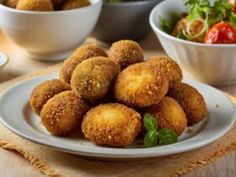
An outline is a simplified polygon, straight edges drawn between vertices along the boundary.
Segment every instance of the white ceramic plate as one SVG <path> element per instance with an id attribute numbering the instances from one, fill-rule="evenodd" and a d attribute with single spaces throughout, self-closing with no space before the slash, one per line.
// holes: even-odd
<path id="1" fill-rule="evenodd" d="M 138 142 L 126 148 L 113 148 L 97 146 L 83 138 L 82 135 L 78 135 L 68 138 L 61 138 L 50 135 L 40 123 L 40 119 L 31 110 L 29 103 L 29 96 L 32 90 L 36 85 L 45 80 L 56 78 L 57 73 L 47 76 L 36 78 L 17 84 L 9 89 L 4 93 L 2 95 L 0 99 L 0 114 L 1 120 L 10 130 L 23 137 L 38 143 L 63 151 L 88 157 L 112 159 L 129 159 L 146 158 L 167 155 L 178 153 L 195 149 L 206 145 L 223 136 L 233 125 L 235 116 L 235 108 L 231 101 L 221 92 L 209 86 L 190 80 L 185 80 L 185 81 L 199 90 L 203 95 L 206 101 L 208 109 L 208 118 L 195 126 L 188 128 L 192 131 L 187 131 L 180 136 L 177 143 L 170 145 L 162 146 L 158 146 L 150 148 L 144 148 Z"/>

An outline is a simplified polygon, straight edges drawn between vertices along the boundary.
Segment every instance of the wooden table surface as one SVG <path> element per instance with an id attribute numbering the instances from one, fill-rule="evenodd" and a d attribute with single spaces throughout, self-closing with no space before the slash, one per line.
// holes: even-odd
<path id="1" fill-rule="evenodd" d="M 36 71 L 56 64 L 56 62 L 44 62 L 32 60 L 26 56 L 24 51 L 16 46 L 0 31 L 0 52 L 3 52 L 7 54 L 10 60 L 4 69 L 0 71 L 0 83 L 14 78 L 20 76 L 31 73 Z M 25 160 L 21 157 L 12 152 L 0 149 L 0 177 L 41 177 L 44 176 L 35 169 Z M 236 177 L 236 152 L 232 152 L 218 160 L 212 164 L 201 168 L 184 176 L 186 177 Z M 161 53 L 163 53 L 163 50 L 157 40 L 154 34 L 150 33 L 144 40 L 140 41 L 140 43 L 145 51 L 145 56 L 149 56 Z M 236 95 L 236 84 L 234 85 L 216 87 L 227 92 L 233 95 Z"/>

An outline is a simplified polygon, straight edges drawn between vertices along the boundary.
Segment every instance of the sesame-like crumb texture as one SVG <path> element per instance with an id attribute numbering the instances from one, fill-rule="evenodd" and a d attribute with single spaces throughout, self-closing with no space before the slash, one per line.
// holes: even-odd
<path id="1" fill-rule="evenodd" d="M 17 4 L 19 0 L 6 0 L 5 2 L 6 6 L 13 8 L 16 8 Z"/>
<path id="2" fill-rule="evenodd" d="M 19 2 L 17 4 L 16 8 L 20 10 L 24 10 L 37 11 L 53 11 L 53 5 L 51 1 L 49 0 L 19 0 Z"/>
<path id="3" fill-rule="evenodd" d="M 45 81 L 34 88 L 30 96 L 30 104 L 34 112 L 39 115 L 44 105 L 47 101 L 55 95 L 61 92 L 71 89 L 69 85 L 64 83 L 57 79 L 55 79 L 51 80 Z"/>
<path id="4" fill-rule="evenodd" d="M 92 103 L 94 103 L 103 98 L 107 95 L 113 83 L 113 82 L 119 73 L 119 68 L 118 64 L 112 61 L 105 57 L 95 57 L 84 61 L 77 66 L 73 73 L 71 80 L 71 87 L 76 91 L 85 99 L 91 102 Z"/>
<path id="5" fill-rule="evenodd" d="M 169 92 L 168 95 L 173 98 L 180 104 L 184 111 L 188 120 L 188 125 L 190 126 L 195 124 L 207 117 L 207 107 L 205 101 L 203 97 L 196 89 L 189 85 L 184 83 L 178 83 L 180 84 L 176 84 Z"/>
<path id="6" fill-rule="evenodd" d="M 147 110 L 145 111 L 155 116 L 156 120 L 157 120 L 159 129 L 167 128 L 171 129 L 175 131 L 177 135 L 179 135 L 184 131 L 187 126 L 187 119 L 185 114 L 182 108 L 177 101 L 170 97 L 164 97 L 159 104 L 146 109 Z"/>
<path id="7" fill-rule="evenodd" d="M 46 127 L 46 129 L 54 135 L 59 136 L 66 136 L 70 135 L 76 131 L 79 131 L 81 127 L 82 118 L 89 108 L 88 104 L 75 92 L 73 91 L 65 91 L 55 96 L 48 101 L 44 106 L 42 110 L 40 115 L 42 124 Z"/>
<path id="8" fill-rule="evenodd" d="M 62 10 L 67 10 L 74 9 L 82 7 L 89 6 L 90 4 L 89 0 L 67 0 L 63 3 L 62 8 Z"/>
<path id="9" fill-rule="evenodd" d="M 144 56 L 143 51 L 139 44 L 137 42 L 130 40 L 120 40 L 120 41 L 113 43 L 112 46 L 109 51 L 108 54 L 109 59 L 110 59 L 118 63 L 120 66 L 122 70 L 128 66 L 135 63 L 143 62 L 144 60 Z"/>
<path id="10" fill-rule="evenodd" d="M 114 89 L 115 97 L 118 101 L 124 104 L 129 106 L 142 107 L 148 107 L 159 103 L 161 100 L 166 94 L 168 90 L 168 83 L 167 79 L 164 74 L 163 74 L 155 67 L 151 65 L 147 65 L 144 63 L 137 63 L 139 64 L 135 64 L 128 67 L 120 73 L 115 83 Z"/>
<path id="11" fill-rule="evenodd" d="M 82 124 L 82 131 L 86 138 L 92 141 L 97 144 L 102 145 L 117 147 L 123 147 L 128 145 L 133 142 L 140 131 L 141 125 L 141 117 L 139 113 L 132 109 L 120 104 L 115 103 L 106 104 L 100 105 L 88 111 L 86 115 L 84 116 Z"/>
<path id="12" fill-rule="evenodd" d="M 181 82 L 181 81 L 183 78 L 182 72 L 178 64 L 173 60 L 167 56 L 155 56 L 148 59 L 147 59 L 146 63 L 149 64 L 150 64 L 158 68 L 163 73 L 164 73 L 167 78 L 169 82 L 169 86 L 170 88 L 173 87 L 174 84 Z"/>
<path id="13" fill-rule="evenodd" d="M 70 57 L 66 60 L 65 60 L 63 65 L 60 71 L 60 80 L 66 83 L 70 84 L 71 76 L 74 70 L 78 64 L 85 60 L 89 58 L 100 56 L 107 57 L 107 55 L 105 51 L 101 48 L 95 44 L 86 44 L 76 49 Z"/>

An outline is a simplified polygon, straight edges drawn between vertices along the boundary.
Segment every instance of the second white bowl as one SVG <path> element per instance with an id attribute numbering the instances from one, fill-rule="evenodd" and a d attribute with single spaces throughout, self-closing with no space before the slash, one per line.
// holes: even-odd
<path id="1" fill-rule="evenodd" d="M 80 44 L 81 44 L 94 28 L 99 16 L 101 10 L 102 4 L 102 0 L 92 0 L 90 6 L 85 7 L 72 10 L 47 12 L 25 11 L 13 9 L 0 4 L 0 27 L 4 33 L 10 37 L 17 45 L 25 49 L 30 57 L 34 59 L 45 60 L 55 60 L 53 61 L 64 59 Z M 1 4 L 4 0 L 0 0 Z"/>
<path id="2" fill-rule="evenodd" d="M 179 39 L 172 36 L 162 31 L 160 21 L 160 17 L 165 18 L 170 20 L 172 12 L 175 12 L 180 14 L 186 11 L 186 7 L 183 0 L 166 0 L 156 6 L 152 11 L 150 17 L 150 23 L 152 28 L 156 34 L 159 40 L 165 51 L 169 56 L 177 61 L 181 66 L 189 75 L 191 77 L 205 83 L 213 85 L 225 85 L 229 84 L 236 83 L 236 44 L 217 44 L 211 45 L 192 42 Z"/>

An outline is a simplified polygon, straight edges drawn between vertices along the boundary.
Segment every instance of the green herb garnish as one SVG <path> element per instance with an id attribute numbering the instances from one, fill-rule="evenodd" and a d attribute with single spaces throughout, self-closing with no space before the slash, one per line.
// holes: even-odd
<path id="1" fill-rule="evenodd" d="M 212 1 L 212 3 L 211 4 L 209 0 L 185 0 L 185 3 L 188 7 L 188 18 L 191 19 L 198 19 L 198 18 L 206 20 L 209 26 L 210 27 L 216 23 L 221 21 L 228 20 L 232 14 L 233 12 L 233 8 L 232 4 L 230 4 L 228 0 L 218 0 Z"/>
<path id="2" fill-rule="evenodd" d="M 180 39 L 187 40 L 187 38 L 184 34 L 183 32 L 180 32 L 176 37 Z"/>
<path id="3" fill-rule="evenodd" d="M 160 17 L 161 27 L 163 31 L 169 34 L 171 34 L 176 24 L 180 18 L 180 16 L 176 13 L 172 13 L 171 15 L 170 13 L 170 18 L 168 18 L 172 20 L 170 20 Z"/>
<path id="4" fill-rule="evenodd" d="M 177 142 L 177 136 L 175 132 L 173 130 L 165 128 L 166 129 L 160 129 L 162 130 L 158 131 L 158 124 L 155 118 L 155 117 L 148 113 L 147 112 L 144 116 L 144 126 L 147 131 L 145 135 L 144 142 L 144 146 L 147 147 L 152 147 L 158 144 L 164 145 L 171 144 Z"/>
<path id="5" fill-rule="evenodd" d="M 171 144 L 177 142 L 177 137 L 176 133 L 172 130 L 168 129 L 163 129 L 159 131 L 159 139 L 160 139 L 159 143 L 161 144 L 168 145 L 166 144 Z"/>
<path id="6" fill-rule="evenodd" d="M 147 113 L 144 115 L 144 126 L 147 131 L 152 131 L 157 130 L 158 127 L 157 122 L 153 116 L 151 114 Z"/>

